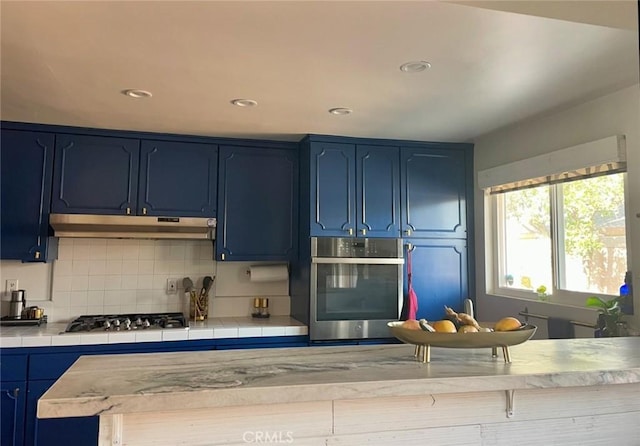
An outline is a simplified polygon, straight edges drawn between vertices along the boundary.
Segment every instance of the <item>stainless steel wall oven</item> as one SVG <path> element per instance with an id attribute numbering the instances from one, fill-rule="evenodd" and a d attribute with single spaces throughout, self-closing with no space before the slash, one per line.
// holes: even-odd
<path id="1" fill-rule="evenodd" d="M 323 238 L 311 238 L 310 298 L 311 302 L 309 327 L 311 341 L 348 339 L 385 338 L 391 337 L 386 322 L 399 319 L 403 301 L 403 251 L 401 239 L 364 238 Z"/>

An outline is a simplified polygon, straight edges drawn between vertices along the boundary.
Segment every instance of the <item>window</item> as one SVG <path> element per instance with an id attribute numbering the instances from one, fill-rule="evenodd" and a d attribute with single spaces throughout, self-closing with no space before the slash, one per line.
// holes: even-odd
<path id="1" fill-rule="evenodd" d="M 627 268 L 624 192 L 624 172 L 604 175 L 493 194 L 496 226 L 496 284 L 500 294 L 539 298 L 583 306 L 585 295 L 578 293 L 617 295 Z"/>

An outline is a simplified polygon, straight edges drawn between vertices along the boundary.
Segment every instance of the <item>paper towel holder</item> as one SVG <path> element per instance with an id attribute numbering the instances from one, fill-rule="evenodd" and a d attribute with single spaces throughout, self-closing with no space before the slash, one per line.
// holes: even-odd
<path id="1" fill-rule="evenodd" d="M 286 263 L 278 263 L 280 264 L 260 265 L 252 265 L 247 269 L 245 271 L 245 275 L 249 277 L 249 279 L 251 279 L 252 271 L 251 273 L 252 268 L 256 268 L 268 267 L 266 268 L 273 267 L 284 267 L 286 270 L 288 276 L 289 272 L 289 265 Z"/>

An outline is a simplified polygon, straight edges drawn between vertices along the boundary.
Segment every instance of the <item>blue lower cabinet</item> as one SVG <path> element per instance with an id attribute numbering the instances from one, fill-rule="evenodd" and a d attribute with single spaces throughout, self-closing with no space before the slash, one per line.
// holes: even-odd
<path id="1" fill-rule="evenodd" d="M 457 311 L 462 311 L 463 302 L 468 296 L 469 271 L 466 240 L 460 239 L 423 239 L 411 238 L 405 240 L 405 261 L 408 244 L 412 250 L 412 285 L 418 299 L 418 308 L 417 317 L 429 320 L 438 320 L 444 318 L 444 306 L 446 305 Z M 404 295 L 407 296 L 407 287 L 406 264 L 405 262 Z"/>
<path id="2" fill-rule="evenodd" d="M 3 381 L 0 386 L 0 444 L 10 446 L 23 445 L 25 414 L 26 390 L 26 381 Z"/>
<path id="3" fill-rule="evenodd" d="M 42 380 L 38 381 L 30 381 L 26 405 L 27 409 L 27 417 L 25 445 L 44 446 L 64 446 L 68 445 L 81 446 L 95 446 L 98 442 L 99 417 L 77 417 L 46 419 L 37 419 L 36 415 L 38 399 L 54 384 L 56 380 Z"/>

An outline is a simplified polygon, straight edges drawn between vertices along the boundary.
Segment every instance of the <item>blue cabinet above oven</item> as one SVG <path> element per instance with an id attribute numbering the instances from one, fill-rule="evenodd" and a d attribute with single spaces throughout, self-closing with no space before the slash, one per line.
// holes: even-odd
<path id="1" fill-rule="evenodd" d="M 348 144 L 329 142 L 311 142 L 303 148 L 307 153 L 308 164 L 302 165 L 309 185 L 309 194 L 301 197 L 310 200 L 309 212 L 310 236 L 363 237 L 385 237 L 394 238 L 400 236 L 400 183 L 398 147 L 389 147 L 361 144 Z"/>

